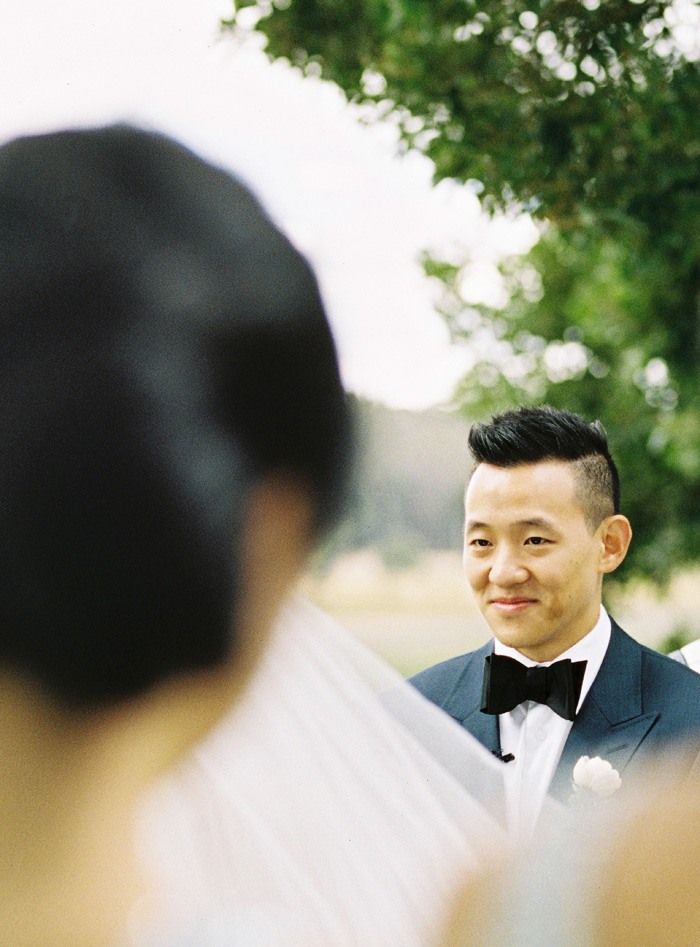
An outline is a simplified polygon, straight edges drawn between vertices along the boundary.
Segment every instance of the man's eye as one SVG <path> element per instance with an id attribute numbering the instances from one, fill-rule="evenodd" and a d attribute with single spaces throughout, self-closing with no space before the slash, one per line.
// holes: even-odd
<path id="1" fill-rule="evenodd" d="M 479 548 L 483 548 L 488 547 L 491 543 L 487 540 L 482 538 L 479 538 L 471 540 L 471 545 Z"/>
<path id="2" fill-rule="evenodd" d="M 543 545 L 548 541 L 542 537 L 534 536 L 528 538 L 526 542 L 532 545 L 538 546 Z"/>

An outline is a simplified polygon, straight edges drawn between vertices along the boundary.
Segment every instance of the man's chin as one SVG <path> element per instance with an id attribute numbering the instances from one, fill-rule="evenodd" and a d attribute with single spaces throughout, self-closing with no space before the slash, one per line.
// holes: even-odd
<path id="1" fill-rule="evenodd" d="M 523 627 L 523 623 L 512 620 L 502 618 L 499 620 L 492 620 L 489 624 L 490 629 L 495 638 L 503 645 L 520 651 L 528 648 L 537 646 L 537 635 L 532 633 L 532 630 L 527 627 Z"/>

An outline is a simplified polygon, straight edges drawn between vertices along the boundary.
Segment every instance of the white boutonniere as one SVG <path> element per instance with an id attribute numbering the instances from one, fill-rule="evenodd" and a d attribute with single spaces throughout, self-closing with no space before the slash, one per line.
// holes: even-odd
<path id="1" fill-rule="evenodd" d="M 581 756 L 573 769 L 573 785 L 575 793 L 574 798 L 582 794 L 591 794 L 601 797 L 609 797 L 619 789 L 622 781 L 620 775 L 607 760 L 597 757 Z"/>

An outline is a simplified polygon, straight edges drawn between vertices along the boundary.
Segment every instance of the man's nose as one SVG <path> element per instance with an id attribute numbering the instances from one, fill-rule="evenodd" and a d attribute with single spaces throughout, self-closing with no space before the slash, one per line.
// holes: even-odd
<path id="1" fill-rule="evenodd" d="M 492 584 L 504 587 L 515 584 L 520 584 L 526 581 L 529 574 L 520 557 L 517 550 L 505 545 L 494 551 L 489 572 L 489 579 Z"/>

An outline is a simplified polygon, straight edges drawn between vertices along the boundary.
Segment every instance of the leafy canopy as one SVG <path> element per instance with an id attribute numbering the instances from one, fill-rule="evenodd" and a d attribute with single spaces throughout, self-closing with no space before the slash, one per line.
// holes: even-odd
<path id="1" fill-rule="evenodd" d="M 673 568 L 700 560 L 700 402 L 698 369 L 700 346 L 700 12 L 696 0 L 538 0 L 280 0 L 276 3 L 238 2 L 229 26 L 257 24 L 272 58 L 285 57 L 306 72 L 335 81 L 372 121 L 391 116 L 400 129 L 402 147 L 422 149 L 434 162 L 436 177 L 466 182 L 479 193 L 486 210 L 529 211 L 541 223 L 542 237 L 526 260 L 506 259 L 502 270 L 511 298 L 501 310 L 466 303 L 462 265 L 426 257 L 426 271 L 442 283 L 441 311 L 456 339 L 472 347 L 475 362 L 455 396 L 472 418 L 520 402 L 549 402 L 603 420 L 623 475 L 623 503 L 636 531 L 627 571 L 663 582 Z"/>

